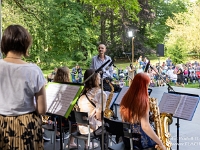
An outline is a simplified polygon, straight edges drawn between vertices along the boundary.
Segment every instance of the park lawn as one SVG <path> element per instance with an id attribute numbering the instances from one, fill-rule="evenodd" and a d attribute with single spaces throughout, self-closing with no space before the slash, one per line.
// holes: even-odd
<path id="1" fill-rule="evenodd" d="M 118 59 L 114 61 L 114 65 L 117 67 L 114 69 L 118 70 L 116 69 L 122 69 L 120 68 L 124 69 L 128 66 L 129 66 L 131 62 L 130 61 L 128 58 L 124 58 L 122 59 Z M 165 57 L 149 56 L 148 57 L 151 63 L 151 65 L 155 65 L 155 64 L 160 62 L 160 66 L 164 61 L 165 63 L 166 59 Z M 199 88 L 199 83 L 194 83 L 196 84 L 190 83 L 189 84 L 185 84 L 185 87 L 190 88 Z M 53 69 L 48 69 L 50 70 L 42 70 L 45 77 L 46 79 L 47 77 L 47 75 L 52 73 L 50 72 L 53 72 Z M 84 67 L 80 66 L 83 70 L 83 75 L 86 69 L 89 69 L 89 66 L 88 68 L 84 66 L 82 66 Z M 174 86 L 176 86 L 172 83 L 169 85 Z M 72 67 L 71 68 L 69 67 L 71 73 Z M 136 65 L 135 62 L 134 65 Z"/>

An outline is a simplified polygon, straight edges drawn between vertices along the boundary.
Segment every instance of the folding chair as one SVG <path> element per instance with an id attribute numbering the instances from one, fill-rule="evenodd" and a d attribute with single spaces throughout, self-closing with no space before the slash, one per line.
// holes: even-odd
<path id="1" fill-rule="evenodd" d="M 133 150 L 155 150 L 157 149 L 153 148 L 142 149 L 141 140 L 141 135 L 138 133 L 133 133 L 131 132 L 132 128 L 131 124 L 122 122 L 120 121 L 115 120 L 111 120 L 107 118 L 104 118 L 104 119 L 106 130 L 111 137 L 113 135 L 125 137 L 130 139 L 130 149 Z M 121 142 L 119 143 L 108 147 L 109 150 L 127 150 L 124 144 L 124 142 Z M 137 144 L 137 148 L 136 146 Z"/>
<path id="2" fill-rule="evenodd" d="M 51 138 L 51 144 L 53 144 L 53 150 L 56 150 L 56 137 L 57 131 L 61 130 L 60 131 L 60 146 L 61 150 L 63 149 L 64 145 L 64 135 L 65 131 L 68 131 L 69 129 L 69 127 L 65 125 L 65 126 L 62 127 L 62 118 L 61 116 L 57 118 L 60 119 L 59 129 L 57 124 L 57 122 L 56 124 L 57 120 L 55 115 L 53 118 L 54 119 L 53 124 L 46 124 L 41 126 L 46 130 L 51 131 L 52 131 Z"/>
<path id="3" fill-rule="evenodd" d="M 78 143 L 78 139 L 83 140 L 87 140 L 87 149 L 89 150 L 90 144 L 90 140 L 92 143 L 92 149 L 94 149 L 94 139 L 98 137 L 95 137 L 93 133 L 90 132 L 90 126 L 88 118 L 88 113 L 86 112 L 82 112 L 72 111 L 69 118 L 68 117 L 69 123 L 69 131 L 71 136 L 77 139 L 77 146 L 79 145 Z M 85 135 L 84 133 L 84 135 L 77 131 L 73 133 L 71 133 L 72 125 L 73 124 L 75 124 L 76 122 L 77 126 L 79 125 L 83 125 L 87 127 L 88 127 L 89 134 Z M 68 150 L 70 147 L 70 140 L 68 140 Z"/>

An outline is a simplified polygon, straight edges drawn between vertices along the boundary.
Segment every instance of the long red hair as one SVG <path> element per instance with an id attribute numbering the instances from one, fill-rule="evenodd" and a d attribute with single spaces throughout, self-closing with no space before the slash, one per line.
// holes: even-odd
<path id="1" fill-rule="evenodd" d="M 149 106 L 149 105 L 148 87 L 150 80 L 149 76 L 145 73 L 140 73 L 136 75 L 133 80 L 132 83 L 127 92 L 122 99 L 121 103 L 120 104 L 120 112 L 122 120 L 126 122 L 134 123 L 138 121 L 140 122 L 141 116 L 142 118 L 145 114 Z"/>

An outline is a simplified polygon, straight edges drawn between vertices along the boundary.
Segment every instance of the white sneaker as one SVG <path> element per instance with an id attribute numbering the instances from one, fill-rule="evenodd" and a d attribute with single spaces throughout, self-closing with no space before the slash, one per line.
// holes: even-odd
<path id="1" fill-rule="evenodd" d="M 52 140 L 51 139 L 47 137 L 45 133 L 43 135 L 43 140 L 48 141 Z"/>

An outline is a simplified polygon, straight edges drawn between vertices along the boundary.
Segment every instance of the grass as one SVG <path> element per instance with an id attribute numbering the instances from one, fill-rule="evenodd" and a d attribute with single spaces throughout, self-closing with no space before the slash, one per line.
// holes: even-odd
<path id="1" fill-rule="evenodd" d="M 194 83 L 190 83 L 189 81 L 189 83 L 184 85 L 184 87 L 189 88 L 199 88 L 200 84 L 198 82 Z M 174 83 L 170 83 L 171 86 L 176 86 Z M 180 85 L 179 87 L 181 87 Z"/>
<path id="2" fill-rule="evenodd" d="M 120 69 L 120 68 L 124 69 L 128 66 L 129 66 L 131 62 L 130 61 L 128 58 L 122 58 L 124 59 L 119 59 L 115 60 L 114 65 L 115 63 L 116 69 Z M 160 64 L 162 64 L 162 62 L 165 62 L 167 58 L 163 57 L 158 57 L 154 55 L 155 56 L 148 56 L 149 61 L 150 59 L 151 65 L 154 65 L 160 61 Z M 188 83 L 190 84 L 186 84 L 185 87 L 188 88 L 199 88 L 199 84 L 198 83 L 192 84 L 194 83 Z M 53 71 L 53 69 L 48 69 L 46 70 L 42 70 L 45 77 Z M 83 69 L 83 74 L 87 68 L 88 67 L 83 66 L 79 66 L 86 69 Z M 172 83 L 169 85 L 174 86 L 176 86 Z M 69 68 L 71 72 L 71 70 L 73 68 Z M 136 65 L 135 63 L 134 65 Z"/>

